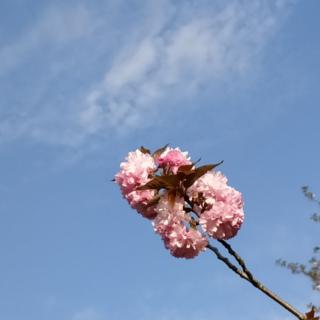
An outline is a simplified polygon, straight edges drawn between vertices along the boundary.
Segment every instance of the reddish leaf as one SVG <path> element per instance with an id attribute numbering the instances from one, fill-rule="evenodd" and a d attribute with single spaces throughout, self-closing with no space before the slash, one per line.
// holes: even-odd
<path id="1" fill-rule="evenodd" d="M 184 185 L 186 189 L 190 187 L 194 182 L 206 173 L 216 167 L 222 163 L 224 162 L 222 161 L 216 164 L 211 164 L 202 166 L 194 170 L 194 172 L 193 172 L 187 176 L 186 180 L 184 183 Z"/>
<path id="2" fill-rule="evenodd" d="M 168 146 L 168 144 L 165 145 L 165 146 L 158 149 L 151 155 L 155 158 L 156 158 L 160 156 L 162 152 L 163 153 L 165 151 Z"/>
<path id="3" fill-rule="evenodd" d="M 158 204 L 158 203 L 160 199 L 160 195 L 157 195 L 151 199 L 146 206 L 146 207 L 150 207 L 154 205 Z"/>
<path id="4" fill-rule="evenodd" d="M 190 222 L 190 227 L 194 229 L 196 229 L 198 224 L 200 224 L 193 218 L 192 217 L 190 221 L 189 224 Z"/>
<path id="5" fill-rule="evenodd" d="M 194 164 L 189 164 L 191 165 L 184 165 L 179 167 L 178 169 L 178 173 L 181 172 L 187 174 L 189 174 L 193 172 Z"/>
<path id="6" fill-rule="evenodd" d="M 177 197 L 176 190 L 170 190 L 168 193 L 168 201 L 170 206 L 173 207 L 175 203 L 176 195 Z"/>
<path id="7" fill-rule="evenodd" d="M 180 178 L 176 175 L 165 175 L 163 176 L 156 176 L 151 180 L 149 182 L 142 186 L 137 188 L 137 190 L 141 190 L 154 189 L 159 190 L 162 188 L 169 190 L 177 188 L 179 185 Z"/>
<path id="8" fill-rule="evenodd" d="M 144 185 L 137 188 L 137 190 L 145 190 L 152 189 L 161 190 L 159 189 L 164 188 L 164 184 L 163 183 L 159 178 L 162 178 L 158 176 L 155 177 Z"/>
<path id="9" fill-rule="evenodd" d="M 319 320 L 320 318 L 318 317 L 316 317 L 315 313 L 315 309 L 313 306 L 312 309 L 308 312 L 306 314 L 306 320 Z"/>
<path id="10" fill-rule="evenodd" d="M 146 154 L 151 154 L 151 151 L 143 146 L 141 146 L 139 150 L 143 153 Z"/>
<path id="11" fill-rule="evenodd" d="M 180 180 L 179 176 L 175 175 L 163 175 L 165 176 L 160 176 L 159 178 L 162 182 L 164 186 L 164 188 L 168 190 L 177 188 L 179 186 L 179 182 Z"/>

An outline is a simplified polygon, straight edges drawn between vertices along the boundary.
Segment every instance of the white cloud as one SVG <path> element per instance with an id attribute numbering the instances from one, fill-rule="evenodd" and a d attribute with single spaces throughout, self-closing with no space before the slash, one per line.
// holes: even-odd
<path id="1" fill-rule="evenodd" d="M 0 48 L 0 76 L 12 71 L 12 69 L 19 66 L 19 64 L 31 54 L 33 50 L 39 49 L 39 47 L 47 43 L 54 45 L 62 45 L 68 41 L 82 37 L 85 34 L 90 34 L 94 26 L 92 25 L 89 13 L 83 5 L 78 5 L 74 7 L 48 8 L 40 18 L 19 38 L 15 42 L 7 44 Z"/>
<path id="2" fill-rule="evenodd" d="M 172 92 L 186 96 L 196 94 L 200 85 L 210 82 L 220 81 L 235 73 L 242 75 L 251 68 L 253 62 L 277 26 L 278 10 L 284 5 L 276 2 L 273 6 L 263 1 L 256 1 L 246 2 L 232 1 L 222 8 L 210 8 L 189 4 L 185 6 L 182 14 L 176 13 L 182 22 L 168 26 L 168 21 L 162 21 L 158 24 L 152 26 L 147 34 L 123 48 L 111 67 L 106 73 L 103 81 L 99 84 L 88 94 L 85 107 L 80 116 L 80 120 L 84 127 L 90 132 L 98 131 L 106 127 L 128 129 L 138 126 L 149 116 L 160 110 L 159 101 L 172 96 Z M 168 20 L 172 19 L 168 13 Z"/>
<path id="3" fill-rule="evenodd" d="M 10 109 L 8 105 L 2 108 L 11 110 L 0 120 L 0 136 L 4 139 L 26 136 L 46 142 L 77 146 L 86 142 L 88 137 L 110 130 L 122 133 L 155 121 L 161 114 L 164 108 L 174 108 L 173 100 L 186 101 L 200 93 L 200 88 L 209 84 L 212 88 L 217 83 L 231 79 L 236 75 L 242 77 L 253 69 L 271 36 L 275 31 L 287 9 L 287 1 L 218 1 L 214 3 L 207 1 L 193 1 L 177 2 L 165 0 L 153 2 L 140 2 L 141 12 L 137 20 L 117 32 L 122 39 L 112 48 L 112 42 L 109 38 L 112 25 L 103 14 L 80 5 L 74 7 L 50 9 L 19 39 L 7 46 L 0 49 L 0 73 L 5 74 L 15 68 L 19 70 L 20 64 L 37 51 L 41 51 L 44 43 L 52 46 L 51 59 L 48 63 L 56 71 L 50 79 L 38 84 L 39 88 L 33 96 L 38 98 L 25 98 L 23 107 Z M 73 83 L 66 80 L 72 72 L 83 72 L 83 78 L 90 78 L 84 87 L 74 88 Z M 97 61 L 101 62 L 104 55 L 106 63 L 100 63 L 96 75 L 87 76 L 88 72 L 83 71 L 90 57 L 96 57 L 96 61 L 91 61 L 92 65 Z M 70 94 L 57 98 L 62 93 L 53 91 L 53 97 L 48 96 L 52 87 L 62 81 L 73 90 Z M 66 57 L 62 55 L 54 56 L 55 50 L 69 46 L 75 41 L 79 50 Z M 71 60 L 76 60 L 77 66 L 73 65 Z M 81 55 L 82 50 L 90 55 Z M 113 8 L 115 17 L 118 9 Z M 95 40 L 88 41 L 90 37 Z"/>
<path id="4" fill-rule="evenodd" d="M 94 309 L 92 308 L 89 308 L 76 312 L 72 315 L 71 320 L 102 320 L 102 319 L 101 315 Z"/>
<path id="5" fill-rule="evenodd" d="M 68 69 L 74 70 L 73 59 L 77 60 L 74 54 L 65 55 L 65 51 L 70 51 L 74 45 L 89 37 L 99 25 L 100 21 L 94 18 L 88 8 L 81 4 L 71 6 L 49 7 L 21 35 L 0 47 L 0 85 L 3 89 L 2 98 L 0 105 L 0 141 L 24 137 L 51 143 L 60 143 L 70 145 L 78 142 L 74 133 L 73 109 L 72 100 L 64 100 L 60 92 L 56 92 L 54 97 L 49 96 L 51 89 L 59 85 L 64 76 L 68 73 Z"/>

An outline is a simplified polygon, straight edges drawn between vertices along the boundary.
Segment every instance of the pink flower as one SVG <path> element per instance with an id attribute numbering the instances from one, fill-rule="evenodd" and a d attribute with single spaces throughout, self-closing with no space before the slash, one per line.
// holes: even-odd
<path id="1" fill-rule="evenodd" d="M 183 152 L 178 148 L 167 147 L 160 155 L 151 155 L 145 148 L 146 154 L 139 149 L 129 153 L 124 162 L 120 164 L 121 169 L 115 176 L 115 181 L 120 187 L 123 196 L 133 208 L 146 218 L 151 219 L 155 232 L 160 235 L 166 247 L 174 257 L 190 259 L 196 256 L 205 249 L 208 243 L 204 233 L 216 239 L 228 239 L 236 235 L 244 219 L 242 194 L 228 185 L 226 177 L 221 172 L 210 171 L 199 178 L 185 191 L 180 184 L 171 183 L 171 178 L 181 178 L 176 176 L 163 179 L 158 178 L 164 175 L 177 174 L 179 167 L 192 164 L 187 152 Z M 142 190 L 139 188 L 155 178 L 152 184 L 155 189 Z M 177 195 L 173 204 L 169 199 L 169 192 Z M 156 196 L 160 197 L 157 204 L 150 206 L 150 200 L 154 200 Z"/>
<path id="2" fill-rule="evenodd" d="M 182 198 L 177 198 L 173 206 L 170 205 L 167 194 L 161 196 L 160 200 L 155 209 L 157 215 L 153 221 L 154 231 L 163 237 L 171 230 L 174 225 L 179 224 L 190 219 L 183 209 L 184 201 Z"/>
<path id="3" fill-rule="evenodd" d="M 156 169 L 156 165 L 152 156 L 149 154 L 142 153 L 138 148 L 135 152 L 129 152 L 128 156 L 126 157 L 126 161 L 120 164 L 121 169 L 120 172 L 115 175 L 115 180 L 120 186 L 122 190 L 126 193 L 131 191 L 137 187 L 142 185 L 146 183 L 150 180 L 149 176 L 153 174 Z"/>
<path id="4" fill-rule="evenodd" d="M 244 219 L 244 215 L 243 210 L 238 208 L 234 207 L 226 202 L 218 201 L 210 209 L 203 212 L 199 221 L 204 231 L 214 238 L 219 239 L 223 239 L 225 240 L 235 236 L 240 228 L 242 224 Z"/>
<path id="5" fill-rule="evenodd" d="M 197 230 L 193 228 L 187 229 L 185 225 L 181 224 L 175 224 L 170 231 L 166 235 L 163 239 L 166 247 L 174 257 L 180 258 L 184 258 L 188 259 L 193 258 L 198 255 L 201 251 L 205 250 L 208 243 L 206 238 Z"/>
<path id="6" fill-rule="evenodd" d="M 148 204 L 150 200 L 154 197 L 155 197 L 156 193 L 154 190 L 137 190 L 127 193 L 123 193 L 124 199 L 125 197 L 133 209 L 135 209 L 144 217 L 148 219 L 153 219 L 158 214 L 155 210 L 155 206 L 149 206 Z"/>
<path id="7" fill-rule="evenodd" d="M 136 188 L 145 184 L 150 181 L 156 169 L 156 165 L 153 158 L 150 154 L 146 154 L 137 149 L 136 151 L 130 152 L 126 158 L 126 161 L 120 164 L 121 169 L 120 172 L 115 175 L 115 181 L 120 187 L 124 198 L 126 198 L 130 205 L 145 217 L 151 219 L 155 217 L 156 213 L 154 207 L 147 207 L 148 202 L 156 195 L 155 190 L 136 190 Z"/>
<path id="8" fill-rule="evenodd" d="M 203 229 L 210 236 L 217 239 L 228 239 L 236 235 L 242 224 L 244 219 L 243 204 L 241 193 L 227 185 L 227 178 L 219 172 L 210 171 L 200 178 L 189 188 L 188 193 L 189 197 L 199 203 L 195 208 L 200 216 L 199 222 Z"/>
<path id="9" fill-rule="evenodd" d="M 171 254 L 176 257 L 183 258 L 192 258 L 199 254 L 200 251 L 204 250 L 207 244 L 206 238 L 197 230 L 191 227 L 188 231 L 186 225 L 190 222 L 190 218 L 183 209 L 184 202 L 184 198 L 177 198 L 173 206 L 170 205 L 167 194 L 164 194 L 161 198 L 155 210 L 158 213 L 153 222 L 155 232 L 161 235 L 167 249 L 169 249 Z"/>
<path id="10" fill-rule="evenodd" d="M 173 149 L 173 148 L 168 147 L 156 160 L 157 164 L 162 168 L 169 168 L 172 173 L 176 174 L 180 166 L 185 165 L 191 164 L 191 162 L 187 152 L 183 152 L 178 148 Z"/>
<path id="11" fill-rule="evenodd" d="M 189 198 L 197 198 L 200 192 L 207 201 L 205 202 L 209 203 L 214 202 L 222 197 L 222 193 L 227 187 L 228 189 L 227 183 L 227 179 L 221 172 L 213 171 L 209 171 L 204 175 L 195 181 L 195 182 L 187 191 Z"/>

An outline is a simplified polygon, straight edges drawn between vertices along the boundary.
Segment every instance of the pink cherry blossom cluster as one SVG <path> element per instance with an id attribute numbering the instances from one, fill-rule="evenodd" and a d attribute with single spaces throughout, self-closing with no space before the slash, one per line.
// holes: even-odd
<path id="1" fill-rule="evenodd" d="M 223 174 L 208 167 L 197 169 L 188 156 L 188 152 L 183 152 L 178 148 L 172 148 L 167 146 L 152 153 L 143 147 L 129 153 L 124 162 L 120 164 L 121 170 L 115 176 L 116 183 L 120 186 L 123 197 L 128 201 L 132 208 L 136 209 L 143 217 L 151 220 L 155 232 L 160 235 L 166 247 L 173 256 L 181 258 L 193 258 L 206 248 L 208 243 L 207 236 L 221 240 L 228 239 L 236 235 L 244 219 L 243 204 L 241 193 L 227 185 L 227 179 Z"/>
<path id="2" fill-rule="evenodd" d="M 200 217 L 199 222 L 205 232 L 210 236 L 216 239 L 228 239 L 236 235 L 243 222 L 244 217 L 243 208 L 243 203 L 241 193 L 233 188 L 227 185 L 227 179 L 221 172 L 209 171 L 195 182 L 187 191 L 188 197 L 194 200 L 196 213 L 197 212 Z"/>
<path id="3" fill-rule="evenodd" d="M 124 198 L 126 198 L 130 205 L 146 218 L 152 219 L 157 215 L 153 207 L 149 207 L 148 203 L 155 195 L 155 190 L 137 190 L 137 187 L 139 187 L 150 181 L 155 172 L 157 167 L 153 157 L 149 154 L 144 153 L 138 149 L 138 150 L 129 153 L 125 162 L 120 163 L 121 171 L 115 176 L 115 180 L 119 185 Z"/>

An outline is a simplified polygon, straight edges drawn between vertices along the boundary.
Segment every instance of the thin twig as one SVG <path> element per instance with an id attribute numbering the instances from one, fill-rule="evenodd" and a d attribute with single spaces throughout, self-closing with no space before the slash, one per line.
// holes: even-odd
<path id="1" fill-rule="evenodd" d="M 196 216 L 199 217 L 200 217 L 199 213 L 195 211 L 197 210 L 194 209 L 194 205 L 192 201 L 191 202 L 186 194 L 184 197 L 185 202 L 189 205 L 192 212 L 195 213 Z"/>
<path id="2" fill-rule="evenodd" d="M 242 258 L 234 251 L 230 245 L 226 243 L 230 247 L 230 251 L 233 251 L 232 257 L 233 255 L 241 266 L 243 270 L 239 269 L 234 265 L 225 257 L 220 253 L 218 249 L 210 244 L 207 245 L 207 248 L 214 252 L 218 259 L 226 264 L 230 269 L 236 273 L 242 278 L 246 280 L 251 283 L 251 284 L 269 297 L 275 301 L 295 316 L 300 320 L 306 320 L 306 316 L 300 312 L 288 303 L 274 293 L 253 277 L 251 273 L 249 272 L 251 276 L 247 274 L 248 270 Z M 227 251 L 231 254 L 229 250 Z M 241 265 L 240 263 L 241 260 Z"/>
<path id="3" fill-rule="evenodd" d="M 241 270 L 228 260 L 228 258 L 222 255 L 217 248 L 208 243 L 207 248 L 214 252 L 218 259 L 227 265 L 231 270 L 237 274 L 242 278 L 249 282 L 255 287 L 279 304 L 295 316 L 300 320 L 306 320 L 306 315 L 303 314 L 263 285 L 263 284 L 253 277 L 252 273 L 248 269 L 244 261 L 239 254 L 235 252 L 229 243 L 223 240 L 218 240 L 227 250 L 231 256 L 233 256 L 239 264 L 241 266 L 242 270 Z M 191 208 L 193 212 L 195 212 L 194 207 L 194 202 L 190 201 L 187 195 L 185 195 L 184 199 L 188 204 Z"/>
<path id="4" fill-rule="evenodd" d="M 224 240 L 218 240 L 218 242 L 219 242 L 226 248 L 230 255 L 232 255 L 236 260 L 238 262 L 242 269 L 247 275 L 250 279 L 253 279 L 253 276 L 246 266 L 245 262 L 244 261 L 233 249 L 229 243 L 228 243 Z"/>
<path id="5" fill-rule="evenodd" d="M 212 245 L 208 243 L 207 246 L 207 248 L 214 252 L 218 259 L 225 263 L 229 268 L 240 276 L 240 277 L 246 279 L 244 280 L 248 280 L 248 276 L 242 271 L 229 261 L 229 259 L 221 254 L 217 247 L 215 247 Z"/>

